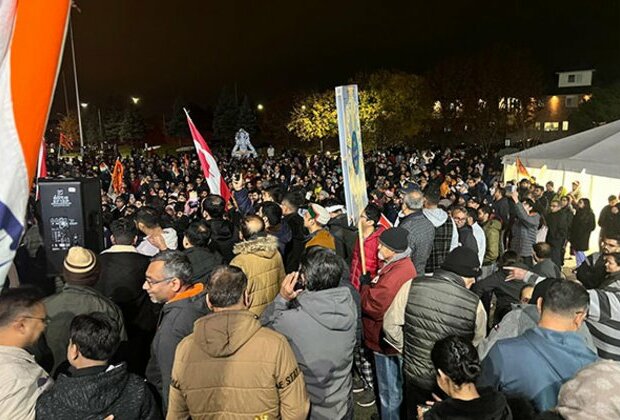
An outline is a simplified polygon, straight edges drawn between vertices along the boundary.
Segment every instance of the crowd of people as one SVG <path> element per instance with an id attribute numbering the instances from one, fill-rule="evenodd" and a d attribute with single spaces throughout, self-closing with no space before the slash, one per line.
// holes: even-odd
<path id="1" fill-rule="evenodd" d="M 601 250 L 586 256 L 597 219 L 577 180 L 569 188 L 549 182 L 542 186 L 533 179 L 503 180 L 498 157 L 472 149 L 421 150 L 398 148 L 373 151 L 364 158 L 369 202 L 360 215 L 348 214 L 339 155 L 307 155 L 290 150 L 277 155 L 271 147 L 268 155 L 238 160 L 219 153 L 215 158 L 233 194 L 230 202 L 212 192 L 195 155 L 157 155 L 135 150 L 121 159 L 125 169 L 120 189 L 111 188 L 114 150 L 88 152 L 83 159 L 49 159 L 48 168 L 51 177 L 100 177 L 105 249 L 93 250 L 76 245 L 67 250 L 61 278 L 51 279 L 45 271 L 45 255 L 36 200 L 32 199 L 27 231 L 0 299 L 0 417 L 15 419 L 210 419 L 214 418 L 353 419 L 364 408 L 376 406 L 380 419 L 620 419 L 620 405 L 612 395 L 620 379 L 620 205 L 614 195 L 598 217 Z M 563 266 L 570 254 L 575 256 L 575 268 Z"/>

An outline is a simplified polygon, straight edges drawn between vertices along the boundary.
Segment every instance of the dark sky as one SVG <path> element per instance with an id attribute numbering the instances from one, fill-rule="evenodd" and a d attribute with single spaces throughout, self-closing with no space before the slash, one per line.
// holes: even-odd
<path id="1" fill-rule="evenodd" d="M 564 68 L 595 67 L 608 77 L 620 79 L 620 4 L 617 0 L 457 1 L 325 1 L 265 0 L 261 1 L 203 0 L 78 0 L 82 13 L 73 13 L 80 92 L 84 101 L 96 103 L 111 95 L 126 97 L 136 95 L 142 97 L 144 109 L 149 113 L 169 111 L 176 96 L 207 105 L 213 105 L 222 86 L 236 83 L 240 92 L 247 92 L 255 102 L 267 101 L 287 91 L 331 87 L 346 81 L 358 71 L 390 67 L 421 73 L 449 54 L 470 52 L 495 43 L 529 49 L 548 74 Z M 69 89 L 73 89 L 69 58 L 67 46 L 63 66 Z M 64 109 L 60 75 L 55 104 L 55 111 Z"/>

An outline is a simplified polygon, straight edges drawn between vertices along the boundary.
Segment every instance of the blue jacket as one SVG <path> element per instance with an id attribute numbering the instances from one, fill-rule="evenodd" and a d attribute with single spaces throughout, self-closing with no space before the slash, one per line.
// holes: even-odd
<path id="1" fill-rule="evenodd" d="M 577 332 L 558 332 L 538 327 L 525 331 L 520 337 L 497 341 L 482 363 L 482 374 L 479 381 L 479 386 L 490 386 L 509 395 L 521 395 L 531 400 L 539 412 L 548 410 L 556 406 L 559 391 L 563 383 L 570 379 L 583 367 L 597 360 L 597 355 L 587 347 L 582 337 Z"/>

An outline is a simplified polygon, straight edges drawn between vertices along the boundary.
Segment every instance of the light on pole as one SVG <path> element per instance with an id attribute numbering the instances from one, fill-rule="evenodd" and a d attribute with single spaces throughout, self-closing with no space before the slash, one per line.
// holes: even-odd
<path id="1" fill-rule="evenodd" d="M 257 106 L 257 110 L 259 111 L 263 111 L 264 110 L 264 106 L 263 105 L 259 103 Z"/>
<path id="2" fill-rule="evenodd" d="M 80 104 L 81 108 L 85 109 L 87 108 L 89 104 L 84 102 L 83 102 L 81 103 Z"/>
<path id="3" fill-rule="evenodd" d="M 131 100 L 132 101 L 134 105 L 136 105 L 140 102 L 141 98 L 137 97 L 133 97 L 132 95 Z"/>

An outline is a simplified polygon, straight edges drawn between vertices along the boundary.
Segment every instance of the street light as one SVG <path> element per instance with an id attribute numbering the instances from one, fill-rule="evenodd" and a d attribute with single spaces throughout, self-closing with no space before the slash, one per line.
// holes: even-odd
<path id="1" fill-rule="evenodd" d="M 262 104 L 258 104 L 257 106 L 257 110 L 259 111 L 263 111 L 264 110 L 264 106 Z"/>
<path id="2" fill-rule="evenodd" d="M 305 111 L 306 110 L 306 106 L 304 105 L 302 105 L 301 108 L 302 111 Z"/>
<path id="3" fill-rule="evenodd" d="M 86 109 L 87 108 L 89 104 L 84 102 L 83 102 L 79 104 L 81 105 L 80 106 L 84 109 Z"/>
<path id="4" fill-rule="evenodd" d="M 136 105 L 140 102 L 141 98 L 137 97 L 133 97 L 132 95 L 131 99 L 134 105 Z"/>

